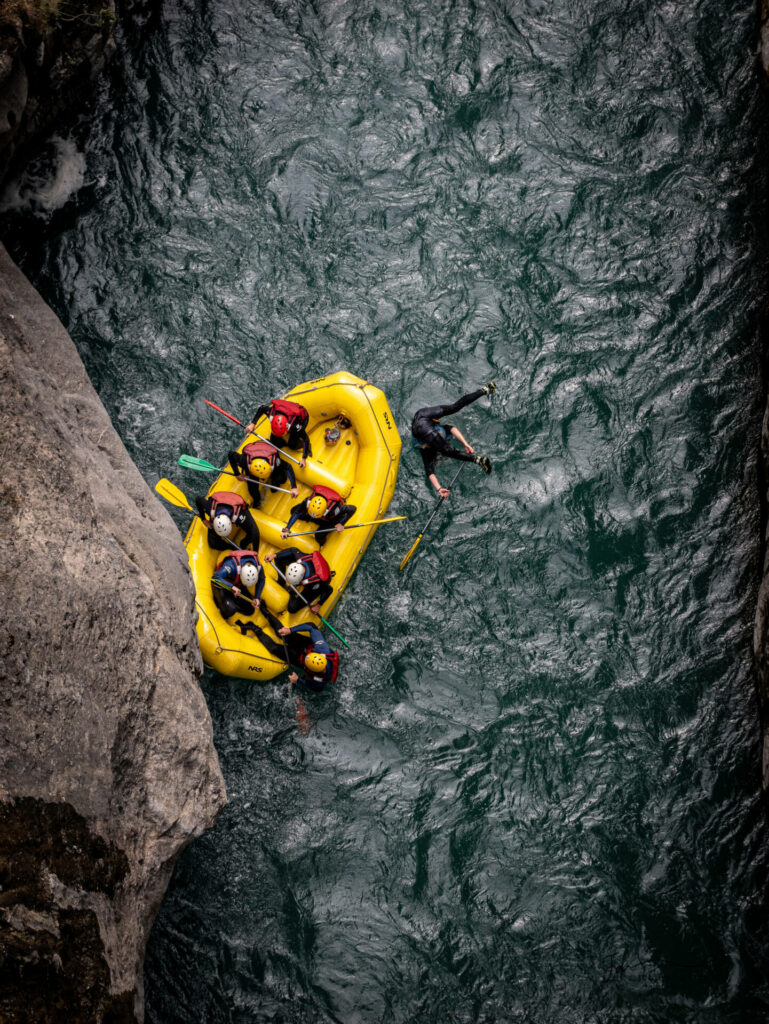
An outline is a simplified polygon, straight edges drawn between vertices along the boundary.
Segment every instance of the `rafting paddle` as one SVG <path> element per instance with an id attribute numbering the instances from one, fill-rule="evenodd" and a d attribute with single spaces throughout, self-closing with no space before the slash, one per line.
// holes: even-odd
<path id="1" fill-rule="evenodd" d="M 195 509 L 191 506 L 186 496 L 179 488 L 166 478 L 161 478 L 155 486 L 156 492 L 171 504 L 177 507 L 184 508 L 196 515 L 198 514 Z"/>
<path id="2" fill-rule="evenodd" d="M 412 546 L 400 564 L 400 571 L 403 571 L 406 565 L 413 555 L 416 550 L 432 520 L 438 511 L 445 498 L 441 496 L 434 509 Z M 455 483 L 465 463 L 463 461 L 457 471 L 449 486 L 449 490 Z"/>
<path id="3" fill-rule="evenodd" d="M 312 607 L 306 599 L 287 579 L 283 572 L 272 561 L 271 563 L 276 572 L 293 591 L 304 603 L 308 607 Z M 350 650 L 350 646 L 344 639 L 325 618 L 318 613 L 318 617 L 345 646 Z"/>
<path id="4" fill-rule="evenodd" d="M 178 458 L 178 464 L 184 468 L 188 468 L 204 472 L 215 472 L 239 477 L 239 474 L 225 469 L 220 469 L 206 460 L 183 454 Z M 256 483 L 269 489 L 287 494 L 291 494 L 290 490 L 266 483 L 256 478 L 245 475 L 245 480 Z"/>
<path id="5" fill-rule="evenodd" d="M 211 577 L 211 583 L 229 591 L 234 593 L 234 586 L 226 581 Z M 259 605 L 256 600 L 250 598 L 241 591 L 236 597 L 243 600 L 251 605 L 255 610 L 259 608 Z"/>
<path id="6" fill-rule="evenodd" d="M 190 504 L 184 493 L 179 488 L 166 478 L 161 478 L 155 486 L 156 492 L 171 504 L 177 507 L 185 509 L 191 512 L 207 526 L 206 522 L 194 508 Z M 234 550 L 240 550 L 239 545 L 232 541 L 227 537 L 221 538 L 227 542 Z"/>
<path id="7" fill-rule="evenodd" d="M 345 530 L 398 521 L 408 518 L 404 516 L 396 516 L 394 517 L 386 518 L 373 521 L 349 525 L 345 525 Z M 308 531 L 297 533 L 288 533 L 286 537 L 295 537 L 308 536 L 323 533 L 333 532 L 337 527 L 332 527 L 327 529 Z"/>
<path id="8" fill-rule="evenodd" d="M 301 467 L 301 461 L 290 455 L 283 449 L 253 430 L 254 435 L 264 442 L 270 445 L 284 457 L 295 463 Z M 222 414 L 229 419 L 242 427 L 245 425 L 233 415 L 227 412 L 211 401 L 204 399 L 205 403 Z"/>

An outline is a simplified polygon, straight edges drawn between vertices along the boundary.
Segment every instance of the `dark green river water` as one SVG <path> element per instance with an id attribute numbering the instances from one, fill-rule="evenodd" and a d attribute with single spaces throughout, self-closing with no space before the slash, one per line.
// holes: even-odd
<path id="1" fill-rule="evenodd" d="M 11 198 L 5 233 L 17 258 L 68 327 L 125 443 L 150 484 L 167 474 L 194 496 L 207 479 L 174 467 L 182 451 L 217 461 L 241 434 L 202 403 L 208 397 L 246 420 L 256 404 L 300 381 L 345 367 L 384 388 L 405 439 L 413 411 L 496 379 L 500 397 L 477 403 L 454 420 L 495 465 L 490 479 L 469 467 L 405 574 L 397 565 L 434 504 L 415 455 L 405 447 L 393 509 L 413 522 L 381 529 L 332 620 L 353 646 L 334 691 L 308 699 L 309 732 L 297 728 L 296 699 L 288 688 L 208 676 L 203 680 L 230 799 L 217 827 L 184 853 L 151 937 L 145 974 L 150 1024 L 193 1022 L 537 1022 L 749 1022 L 769 1019 L 768 836 L 759 790 L 759 743 L 750 651 L 759 529 L 755 461 L 761 410 L 756 315 L 766 295 L 765 115 L 754 67 L 756 14 L 747 0 L 575 0 L 563 6 L 541 2 L 171 0 L 123 19 L 120 54 L 88 120 L 62 128 L 53 183 L 45 166 Z"/>

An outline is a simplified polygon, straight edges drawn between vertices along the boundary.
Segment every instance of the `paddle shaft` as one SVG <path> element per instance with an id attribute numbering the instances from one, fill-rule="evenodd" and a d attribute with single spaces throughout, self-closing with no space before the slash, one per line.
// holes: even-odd
<path id="1" fill-rule="evenodd" d="M 190 504 L 183 491 L 166 478 L 162 478 L 155 486 L 155 490 L 167 501 L 177 507 L 185 509 L 201 520 L 208 529 L 212 528 L 201 515 Z M 232 541 L 227 537 L 221 538 L 227 542 L 234 550 L 240 550 L 239 545 Z"/>
<path id="2" fill-rule="evenodd" d="M 444 495 L 440 497 L 433 511 L 409 551 L 400 564 L 400 571 L 402 571 L 414 553 L 429 526 L 445 499 Z M 465 464 L 463 461 L 458 469 L 448 488 L 449 490 L 455 483 Z"/>
<path id="3" fill-rule="evenodd" d="M 221 588 L 234 592 L 234 586 L 226 581 L 216 579 L 212 577 L 211 582 Z M 255 601 L 242 593 L 242 590 L 236 597 L 243 600 L 252 605 L 255 610 L 257 606 Z"/>
<path id="4" fill-rule="evenodd" d="M 307 607 L 312 607 L 307 600 L 286 577 L 274 562 L 271 563 L 276 572 L 293 591 L 296 596 L 300 598 Z M 344 639 L 324 617 L 318 614 L 318 617 L 345 646 L 349 649 L 349 645 Z"/>
<path id="5" fill-rule="evenodd" d="M 290 455 L 281 448 L 255 431 L 252 431 L 253 434 L 265 443 L 269 444 L 289 460 L 301 466 L 301 461 Z M 214 403 L 204 398 L 204 402 L 240 426 L 244 426 L 244 424 L 234 416 L 230 414 Z"/>
<path id="6" fill-rule="evenodd" d="M 353 524 L 349 526 L 345 525 L 346 530 L 392 522 L 396 521 L 405 520 L 406 516 L 398 516 L 357 524 Z M 299 533 L 288 533 L 288 537 L 296 537 L 314 535 L 321 533 L 333 532 L 337 527 L 330 527 L 332 528 L 312 531 L 307 531 Z"/>
<path id="7" fill-rule="evenodd" d="M 185 455 L 179 457 L 178 464 L 184 468 L 188 468 L 202 472 L 216 472 L 222 474 L 231 475 L 240 478 L 240 474 L 226 469 L 220 469 L 206 460 L 200 459 L 196 457 Z M 272 490 L 288 494 L 292 494 L 290 490 L 272 485 L 250 476 L 244 474 L 243 479 L 260 485 Z"/>

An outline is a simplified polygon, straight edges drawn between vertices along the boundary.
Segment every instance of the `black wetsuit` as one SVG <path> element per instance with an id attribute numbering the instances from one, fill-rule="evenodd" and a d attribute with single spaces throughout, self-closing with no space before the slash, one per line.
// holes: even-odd
<path id="1" fill-rule="evenodd" d="M 437 458 L 443 456 L 464 462 L 476 462 L 476 456 L 454 448 L 448 438 L 452 424 L 441 424 L 447 436 L 443 436 L 437 428 L 437 420 L 457 412 L 487 394 L 486 389 L 480 389 L 461 398 L 454 403 L 421 408 L 415 413 L 412 423 L 412 434 L 419 445 L 426 474 L 428 478 L 435 473 Z"/>
<path id="2" fill-rule="evenodd" d="M 238 566 L 234 558 L 225 558 L 212 577 L 212 591 L 215 602 L 224 619 L 228 619 L 236 613 L 251 616 L 255 610 L 252 601 L 260 599 L 265 583 L 264 570 L 259 566 L 259 574 L 256 585 L 250 589 L 240 582 Z M 214 580 L 219 580 L 227 584 L 238 586 L 241 591 L 241 595 L 236 596 L 231 589 L 217 585 Z M 251 600 L 244 600 L 247 596 Z"/>
<path id="3" fill-rule="evenodd" d="M 307 510 L 310 498 L 306 498 L 291 508 L 291 512 L 287 527 L 289 531 L 297 520 L 303 520 L 316 526 L 320 530 L 331 530 L 338 524 L 344 525 L 356 511 L 356 506 L 339 503 L 329 515 L 328 511 L 325 516 L 319 519 L 312 518 Z M 331 535 L 330 532 L 319 533 L 315 533 L 314 538 L 321 547 Z"/>
<path id="4" fill-rule="evenodd" d="M 330 583 L 319 580 L 307 585 L 300 585 L 301 589 L 297 588 L 301 596 L 297 596 L 288 584 L 279 576 L 278 583 L 291 594 L 287 608 L 288 612 L 292 614 L 301 610 L 307 605 L 317 604 L 322 605 L 334 591 Z M 278 553 L 273 562 L 284 576 L 287 566 L 293 562 L 299 561 L 303 553 L 295 547 L 290 547 Z"/>
<path id="5" fill-rule="evenodd" d="M 296 477 L 290 463 L 286 460 L 282 460 L 278 456 L 269 479 L 265 482 L 280 488 L 287 484 L 292 489 L 296 487 Z M 234 472 L 247 476 L 249 472 L 248 467 L 248 457 L 242 452 L 230 451 L 228 455 L 230 466 Z M 258 484 L 248 479 L 247 484 L 254 508 L 259 508 L 262 500 L 262 493 Z"/>
<path id="6" fill-rule="evenodd" d="M 260 542 L 260 534 L 256 523 L 247 508 L 233 519 L 233 536 L 228 538 L 220 537 L 212 527 L 208 531 L 208 545 L 215 550 L 233 550 L 233 544 L 242 549 L 250 548 L 257 552 Z M 212 522 L 210 514 L 214 504 L 213 499 L 199 496 L 194 500 L 199 513 L 204 522 L 208 524 Z M 234 534 L 238 528 L 243 531 L 244 536 L 241 542 L 236 542 Z"/>
<path id="7" fill-rule="evenodd" d="M 271 627 L 278 636 L 278 641 L 274 640 L 260 627 L 251 624 L 247 626 L 257 637 L 270 654 L 288 663 L 289 667 L 298 674 L 303 685 L 315 692 L 321 692 L 332 678 L 332 672 L 330 664 L 322 675 L 310 674 L 303 664 L 303 657 L 310 649 L 327 655 L 332 653 L 319 630 L 310 622 L 291 627 L 292 631 L 283 638 L 278 632 L 284 625 L 262 602 L 261 610 Z"/>
<path id="8" fill-rule="evenodd" d="M 296 419 L 285 435 L 279 437 L 271 433 L 269 440 L 280 449 L 286 447 L 292 450 L 302 449 L 304 460 L 312 454 L 310 442 L 306 430 Z M 253 416 L 252 421 L 255 425 L 261 416 L 270 414 L 270 405 L 260 405 Z"/>

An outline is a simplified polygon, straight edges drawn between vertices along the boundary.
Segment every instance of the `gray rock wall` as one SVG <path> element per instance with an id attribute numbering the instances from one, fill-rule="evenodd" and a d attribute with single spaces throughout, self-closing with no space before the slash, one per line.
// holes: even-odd
<path id="1" fill-rule="evenodd" d="M 142 966 L 146 940 L 178 854 L 190 840 L 212 825 L 226 798 L 209 716 L 198 682 L 201 662 L 194 631 L 194 593 L 177 528 L 133 465 L 90 383 L 75 348 L 65 329 L 0 246 L 0 737 L 0 1018 L 3 1022 L 94 1021 L 126 1022 L 143 1019 Z"/>
<path id="2" fill-rule="evenodd" d="M 83 105 L 93 88 L 93 80 L 102 70 L 115 45 L 114 31 L 117 18 L 115 0 L 0 0 L 0 183 L 14 162 L 33 152 L 35 146 L 52 133 L 61 117 Z"/>

